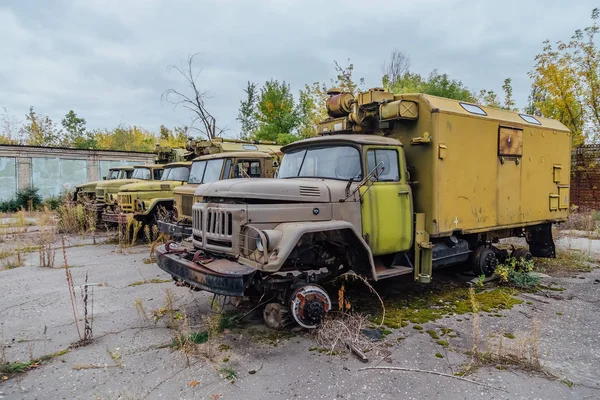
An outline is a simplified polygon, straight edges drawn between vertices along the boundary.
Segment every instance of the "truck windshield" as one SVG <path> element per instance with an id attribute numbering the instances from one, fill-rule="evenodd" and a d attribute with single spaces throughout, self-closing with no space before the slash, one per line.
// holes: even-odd
<path id="1" fill-rule="evenodd" d="M 197 162 L 193 162 L 189 176 L 188 183 L 193 184 L 199 184 L 201 183 L 204 172 L 206 165 L 206 161 L 195 161 Z"/>
<path id="2" fill-rule="evenodd" d="M 122 171 L 116 170 L 110 170 L 107 178 L 108 180 L 117 179 L 119 178 L 119 173 Z"/>
<path id="3" fill-rule="evenodd" d="M 302 149 L 291 151 L 284 155 L 280 166 L 278 170 L 278 178 L 313 177 L 318 178 L 348 180 L 351 179 L 358 180 L 362 180 L 362 171 L 359 151 L 355 148 L 350 146 L 329 146 L 325 147 L 321 147 Z"/>
<path id="4" fill-rule="evenodd" d="M 223 163 L 224 159 L 215 159 L 207 162 L 206 169 L 202 182 L 203 184 L 210 183 L 216 181 L 220 179 Z"/>
<path id="5" fill-rule="evenodd" d="M 184 166 L 178 167 L 166 168 L 160 180 L 167 181 L 165 180 L 174 181 L 187 181 L 189 174 L 189 168 Z"/>
<path id="6" fill-rule="evenodd" d="M 133 173 L 132 176 L 133 179 L 150 180 L 151 178 L 151 172 L 149 168 L 135 168 Z"/>

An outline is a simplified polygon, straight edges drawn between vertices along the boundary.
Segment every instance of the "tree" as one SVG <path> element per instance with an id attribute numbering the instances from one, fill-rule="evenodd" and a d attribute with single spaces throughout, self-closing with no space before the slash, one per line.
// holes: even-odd
<path id="1" fill-rule="evenodd" d="M 224 130 L 216 127 L 216 119 L 208 110 L 205 103 L 208 96 L 208 92 L 200 88 L 198 78 L 203 69 L 194 69 L 194 59 L 201 54 L 197 53 L 189 56 L 185 66 L 179 66 L 171 65 L 170 68 L 175 70 L 183 77 L 188 89 L 188 94 L 178 90 L 171 88 L 167 90 L 162 94 L 161 99 L 170 103 L 176 108 L 179 107 L 186 109 L 191 113 L 192 122 L 189 129 L 196 131 L 208 139 L 213 139 L 221 135 Z"/>
<path id="2" fill-rule="evenodd" d="M 359 78 L 357 82 L 354 77 L 354 66 L 348 58 L 348 64 L 344 67 L 334 60 L 334 67 L 336 75 L 335 79 L 330 79 L 329 85 L 325 82 L 315 82 L 311 85 L 305 85 L 305 89 L 300 91 L 299 102 L 299 106 L 301 125 L 299 132 L 300 136 L 304 138 L 315 136 L 317 132 L 316 128 L 318 123 L 328 117 L 326 107 L 326 102 L 328 97 L 327 93 L 329 89 L 335 88 L 355 94 L 361 90 L 361 86 L 364 85 L 364 78 Z"/>
<path id="3" fill-rule="evenodd" d="M 144 129 L 135 126 L 131 127 L 120 126 L 110 131 L 98 132 L 94 133 L 98 139 L 98 148 L 108 150 L 140 151 L 143 152 L 153 152 L 156 144 L 157 139 L 154 134 Z"/>
<path id="4" fill-rule="evenodd" d="M 1 109 L 3 110 L 2 115 L 0 118 L 0 144 L 20 144 L 22 140 L 23 129 L 20 122 L 13 116 L 9 112 L 5 106 Z"/>
<path id="5" fill-rule="evenodd" d="M 556 119 L 560 121 L 572 131 L 572 143 L 577 146 L 588 140 L 594 141 L 600 139 L 600 59 L 600 51 L 595 42 L 595 35 L 599 32 L 598 19 L 600 15 L 600 10 L 596 7 L 591 14 L 592 24 L 582 30 L 578 29 L 568 42 L 561 41 L 551 44 L 548 40 L 544 41 L 542 51 L 535 58 L 535 64 L 533 70 L 529 74 L 532 80 L 532 86 L 526 111 L 531 114 L 537 114 Z"/>
<path id="6" fill-rule="evenodd" d="M 512 82 L 511 78 L 506 78 L 502 87 L 503 90 L 505 94 L 505 98 L 503 107 L 501 108 L 511 111 L 516 111 L 519 109 L 515 109 L 515 103 L 512 96 L 513 92 L 512 86 Z"/>
<path id="7" fill-rule="evenodd" d="M 52 120 L 47 116 L 38 115 L 31 106 L 29 112 L 26 116 L 26 123 L 23 128 L 27 136 L 26 141 L 26 145 L 43 146 L 59 146 L 61 139 L 61 132 L 55 126 Z"/>
<path id="8" fill-rule="evenodd" d="M 83 118 L 79 118 L 73 110 L 70 110 L 61 121 L 65 134 L 61 140 L 61 144 L 66 147 L 85 149 L 96 148 L 97 144 L 97 141 L 93 133 L 86 130 L 86 120 Z"/>
<path id="9" fill-rule="evenodd" d="M 188 137 L 187 133 L 188 129 L 186 126 L 180 127 L 174 127 L 174 130 L 169 129 L 162 124 L 159 129 L 159 144 L 162 146 L 177 148 L 184 147 L 187 141 Z"/>
<path id="10" fill-rule="evenodd" d="M 476 97 L 477 103 L 490 107 L 498 108 L 502 108 L 502 105 L 501 105 L 497 95 L 493 90 L 482 89 Z"/>
<path id="11" fill-rule="evenodd" d="M 427 78 L 423 78 L 420 74 L 408 72 L 399 78 L 396 83 L 390 86 L 391 91 L 398 94 L 405 93 L 423 93 L 437 96 L 447 98 L 471 102 L 477 101 L 476 96 L 459 80 L 452 79 L 446 74 L 440 74 L 435 68 Z"/>
<path id="12" fill-rule="evenodd" d="M 257 123 L 257 128 L 252 135 L 253 139 L 259 140 L 282 141 L 291 139 L 290 137 L 281 135 L 287 135 L 295 133 L 301 121 L 299 113 L 289 86 L 285 81 L 281 82 L 277 80 L 271 79 L 261 88 L 257 103 L 256 119 Z"/>
<path id="13" fill-rule="evenodd" d="M 386 88 L 390 87 L 394 85 L 404 76 L 409 72 L 410 66 L 410 59 L 407 54 L 396 49 L 393 49 L 391 53 L 389 61 L 385 61 L 381 67 L 383 76 L 382 80 Z"/>
<path id="14" fill-rule="evenodd" d="M 247 88 L 243 90 L 246 94 L 246 99 L 240 101 L 240 107 L 237 119 L 240 123 L 240 137 L 246 141 L 257 128 L 256 112 L 258 95 L 257 93 L 256 84 L 248 81 Z"/>

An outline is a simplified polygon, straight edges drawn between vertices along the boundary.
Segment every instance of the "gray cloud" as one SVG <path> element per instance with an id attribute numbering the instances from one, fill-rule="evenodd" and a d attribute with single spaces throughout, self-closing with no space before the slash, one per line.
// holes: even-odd
<path id="1" fill-rule="evenodd" d="M 70 108 L 86 118 L 90 127 L 112 127 L 120 123 L 135 124 L 154 130 L 162 123 L 169 125 L 189 123 L 187 113 L 160 102 L 160 94 L 171 86 L 183 89 L 183 82 L 167 66 L 185 61 L 188 54 L 202 51 L 200 82 L 212 94 L 209 105 L 221 126 L 231 127 L 230 136 L 237 133 L 236 115 L 246 80 L 262 83 L 271 77 L 289 82 L 296 91 L 315 81 L 328 81 L 333 75 L 333 59 L 344 63 L 349 57 L 355 65 L 356 76 L 365 78 L 367 87 L 380 85 L 380 66 L 394 47 L 410 54 L 413 71 L 426 74 L 435 68 L 461 81 L 474 91 L 483 88 L 499 91 L 505 77 L 511 77 L 518 106 L 525 105 L 530 84 L 527 75 L 543 40 L 567 40 L 575 30 L 588 24 L 593 2 L 583 1 L 567 5 L 560 1 L 528 2 L 511 0 L 502 2 L 438 0 L 392 2 L 375 0 L 366 2 L 262 1 L 105 0 L 15 1 L 0 6 L 0 47 L 3 53 L 0 68 L 0 104 L 21 118 L 31 106 L 58 121 Z"/>

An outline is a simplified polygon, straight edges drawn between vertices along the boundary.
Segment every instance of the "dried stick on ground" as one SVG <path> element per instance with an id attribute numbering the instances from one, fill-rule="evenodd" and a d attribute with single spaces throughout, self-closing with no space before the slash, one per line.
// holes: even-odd
<path id="1" fill-rule="evenodd" d="M 501 388 L 496 387 L 462 377 L 457 376 L 434 371 L 411 368 L 396 367 L 375 366 L 371 367 L 366 367 L 358 369 L 358 371 L 373 370 L 392 370 L 408 372 L 413 372 L 426 373 L 455 379 L 467 382 L 484 387 L 488 388 L 493 389 L 507 393 L 509 392 Z"/>
<path id="2" fill-rule="evenodd" d="M 76 298 L 72 276 L 69 268 L 67 260 L 65 240 L 63 235 L 62 240 L 62 249 L 67 283 L 69 287 L 69 290 L 74 318 L 74 320 L 79 338 L 81 341 L 83 338 L 80 329 L 76 309 L 77 309 L 76 302 Z"/>
<path id="3" fill-rule="evenodd" d="M 358 275 L 352 271 L 350 271 L 345 274 L 341 275 L 351 276 L 363 282 L 372 293 L 375 294 L 380 302 L 382 309 L 382 315 L 380 325 L 379 323 L 378 327 L 382 327 L 385 320 L 385 312 L 386 312 L 384 303 L 382 299 L 375 289 L 373 288 L 367 280 L 359 275 Z"/>

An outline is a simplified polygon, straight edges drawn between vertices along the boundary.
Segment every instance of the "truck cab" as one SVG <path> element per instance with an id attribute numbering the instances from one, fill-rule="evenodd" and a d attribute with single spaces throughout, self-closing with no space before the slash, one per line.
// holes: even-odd
<path id="1" fill-rule="evenodd" d="M 119 166 L 115 167 L 111 167 L 108 172 L 107 176 L 103 177 L 102 181 L 94 181 L 79 185 L 77 185 L 75 191 L 73 200 L 81 202 L 90 202 L 94 201 L 96 194 L 96 186 L 103 181 L 108 180 L 127 179 L 131 178 L 134 168 L 131 166 Z"/>
<path id="2" fill-rule="evenodd" d="M 235 151 L 198 157 L 193 161 L 189 178 L 186 184 L 174 188 L 172 208 L 173 212 L 168 220 L 159 220 L 158 225 L 161 232 L 178 239 L 191 236 L 192 232 L 192 207 L 195 202 L 200 201 L 199 197 L 194 196 L 197 187 L 203 184 L 208 184 L 220 180 L 240 178 L 258 178 L 262 177 L 273 178 L 280 157 L 276 154 L 257 151 Z M 279 151 L 278 147 L 274 150 Z"/>
<path id="3" fill-rule="evenodd" d="M 150 224 L 155 224 L 161 212 L 169 212 L 172 208 L 172 201 L 173 189 L 178 186 L 183 185 L 188 179 L 192 162 L 176 162 L 165 165 L 160 179 L 152 181 L 142 181 L 121 186 L 116 197 L 116 206 L 106 210 L 103 214 L 102 221 L 110 223 L 127 222 L 127 214 L 133 214 L 135 219 Z"/>
<path id="4" fill-rule="evenodd" d="M 96 198 L 93 205 L 96 211 L 100 213 L 108 206 L 114 206 L 117 199 L 117 194 L 122 186 L 131 183 L 146 181 L 158 181 L 162 176 L 164 165 L 160 164 L 145 164 L 135 166 L 130 178 L 124 179 L 118 179 L 102 181 L 96 185 Z"/>

